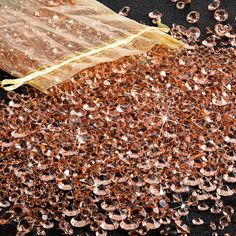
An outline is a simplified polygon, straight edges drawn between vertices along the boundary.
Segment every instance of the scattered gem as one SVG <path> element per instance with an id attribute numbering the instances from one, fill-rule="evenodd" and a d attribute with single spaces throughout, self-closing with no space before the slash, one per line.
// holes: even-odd
<path id="1" fill-rule="evenodd" d="M 177 9 L 180 9 L 178 10 L 184 9 L 185 5 L 186 5 L 183 1 L 179 1 L 179 3 L 178 1 L 176 5 Z"/>
<path id="2" fill-rule="evenodd" d="M 200 13 L 196 11 L 193 11 L 189 13 L 186 18 L 187 22 L 192 24 L 197 22 L 198 20 L 199 22 L 200 17 Z"/>
<path id="3" fill-rule="evenodd" d="M 126 6 L 122 8 L 119 12 L 120 15 L 124 16 L 128 16 L 130 9 L 130 7 L 128 6 Z"/>
<path id="4" fill-rule="evenodd" d="M 214 16 L 217 21 L 222 22 L 227 20 L 228 18 L 228 12 L 226 10 L 222 9 L 218 9 L 214 12 Z"/>
<path id="5" fill-rule="evenodd" d="M 220 1 L 218 0 L 214 0 L 213 2 L 208 5 L 208 10 L 211 11 L 215 11 L 220 5 Z"/>

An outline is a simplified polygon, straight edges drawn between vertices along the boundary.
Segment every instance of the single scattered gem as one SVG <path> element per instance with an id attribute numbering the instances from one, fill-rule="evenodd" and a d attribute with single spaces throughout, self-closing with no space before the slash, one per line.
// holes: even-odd
<path id="1" fill-rule="evenodd" d="M 199 22 L 200 17 L 200 13 L 196 11 L 193 11 L 189 13 L 188 14 L 186 18 L 187 22 L 192 24 L 197 22 L 198 20 Z"/>
<path id="2" fill-rule="evenodd" d="M 215 11 L 220 5 L 220 1 L 218 0 L 214 0 L 213 2 L 208 5 L 208 10 L 213 11 Z"/>
<path id="3" fill-rule="evenodd" d="M 119 12 L 120 15 L 124 16 L 128 16 L 130 9 L 130 7 L 128 6 L 126 6 L 122 8 Z"/>
<path id="4" fill-rule="evenodd" d="M 201 32 L 199 28 L 195 27 L 190 27 L 187 31 L 187 35 L 190 37 L 195 40 L 199 38 L 201 34 Z"/>
<path id="5" fill-rule="evenodd" d="M 178 1 L 180 2 L 177 2 L 176 6 L 178 10 L 179 8 L 181 10 L 182 8 L 183 10 L 186 4 L 182 1 Z"/>
<path id="6" fill-rule="evenodd" d="M 215 223 L 214 222 L 210 222 L 210 227 L 214 232 L 217 228 L 217 227 Z"/>
<path id="7" fill-rule="evenodd" d="M 149 13 L 149 17 L 153 19 L 159 17 L 161 18 L 163 14 L 157 10 L 155 10 Z"/>
<path id="8" fill-rule="evenodd" d="M 192 219 L 192 223 L 195 225 L 200 225 L 204 224 L 204 222 L 201 218 L 197 217 L 199 218 L 194 218 Z"/>
<path id="9" fill-rule="evenodd" d="M 220 225 L 222 225 L 224 227 L 230 226 L 229 225 L 231 222 L 231 218 L 229 216 L 225 215 L 226 216 L 222 216 L 219 221 Z"/>
<path id="10" fill-rule="evenodd" d="M 224 26 L 225 25 L 223 25 L 219 23 L 215 25 L 214 28 L 216 34 L 222 37 L 223 36 L 225 35 L 227 31 L 226 30 Z"/>
<path id="11" fill-rule="evenodd" d="M 198 209 L 198 210 L 202 211 L 206 211 L 210 208 L 209 207 L 206 203 L 202 202 L 203 203 L 199 203 L 197 207 Z"/>
<path id="12" fill-rule="evenodd" d="M 223 209 L 223 213 L 226 217 L 227 216 L 231 217 L 234 213 L 234 208 L 231 206 L 224 206 Z"/>
<path id="13" fill-rule="evenodd" d="M 223 9 L 218 9 L 214 12 L 214 16 L 217 21 L 222 22 L 227 20 L 228 18 L 228 11 L 227 11 Z"/>

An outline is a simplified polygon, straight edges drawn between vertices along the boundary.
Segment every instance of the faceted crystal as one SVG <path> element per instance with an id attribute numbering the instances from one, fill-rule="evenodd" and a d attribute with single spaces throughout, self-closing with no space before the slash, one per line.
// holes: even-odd
<path id="1" fill-rule="evenodd" d="M 219 218 L 221 219 L 219 221 L 220 225 L 222 225 L 224 227 L 230 226 L 229 225 L 231 222 L 231 220 L 229 216 L 223 216 Z"/>
<path id="2" fill-rule="evenodd" d="M 30 218 L 26 218 L 18 222 L 17 227 L 17 231 L 22 234 L 26 234 L 30 232 L 33 228 L 34 224 L 34 221 Z"/>
<path id="3" fill-rule="evenodd" d="M 67 207 L 64 209 L 63 208 L 63 212 L 65 215 L 70 217 L 78 215 L 80 213 L 80 209 L 78 209 L 68 203 Z"/>
<path id="4" fill-rule="evenodd" d="M 216 46 L 217 42 L 216 44 L 216 40 L 214 36 L 210 36 L 206 38 L 206 39 L 202 41 L 202 44 L 207 47 L 212 47 Z"/>
<path id="5" fill-rule="evenodd" d="M 222 9 L 218 9 L 214 12 L 214 16 L 217 21 L 222 22 L 227 20 L 228 18 L 228 12 L 226 10 Z"/>
<path id="6" fill-rule="evenodd" d="M 200 188 L 206 191 L 206 192 L 210 192 L 214 191 L 217 187 L 217 186 L 209 181 L 205 181 L 200 184 Z"/>
<path id="7" fill-rule="evenodd" d="M 144 227 L 148 227 L 146 228 L 150 230 L 158 229 L 160 227 L 160 223 L 155 219 L 153 217 L 149 217 L 143 221 L 142 224 Z"/>
<path id="8" fill-rule="evenodd" d="M 98 222 L 92 222 L 90 225 L 90 229 L 95 232 L 99 230 L 100 227 Z"/>
<path id="9" fill-rule="evenodd" d="M 178 1 L 176 5 L 177 9 L 183 9 L 185 7 L 185 3 L 183 1 L 179 1 L 179 3 Z"/>
<path id="10" fill-rule="evenodd" d="M 208 10 L 213 11 L 215 11 L 220 5 L 220 1 L 218 0 L 214 0 L 213 2 L 208 5 Z"/>
<path id="11" fill-rule="evenodd" d="M 108 231 L 113 230 L 114 230 L 118 228 L 119 227 L 119 223 L 116 222 L 109 218 L 106 218 L 100 225 L 101 228 L 105 230 L 110 230 Z"/>
<path id="12" fill-rule="evenodd" d="M 224 26 L 225 25 L 223 25 L 219 23 L 215 25 L 214 28 L 216 34 L 220 36 L 224 36 L 227 31 L 226 30 Z"/>
<path id="13" fill-rule="evenodd" d="M 109 216 L 112 220 L 117 221 L 121 221 L 125 219 L 126 219 L 127 215 L 122 211 L 124 210 L 119 209 L 117 209 L 111 212 L 109 212 Z"/>
<path id="14" fill-rule="evenodd" d="M 149 17 L 153 19 L 158 17 L 162 17 L 162 13 L 156 10 L 153 11 L 149 13 Z"/>
<path id="15" fill-rule="evenodd" d="M 107 231 L 106 231 L 102 229 L 98 229 L 98 231 L 96 231 L 95 235 L 98 236 L 107 236 Z"/>
<path id="16" fill-rule="evenodd" d="M 199 201 L 207 200 L 209 198 L 209 194 L 205 191 L 204 190 L 200 191 L 200 190 L 196 192 L 198 193 L 194 193 L 194 197 L 195 195 Z"/>
<path id="17" fill-rule="evenodd" d="M 190 229 L 189 225 L 185 224 L 184 222 L 180 220 L 176 220 L 175 222 L 176 226 L 179 231 L 179 232 L 184 233 L 190 233 Z"/>
<path id="18" fill-rule="evenodd" d="M 192 186 L 196 186 L 200 184 L 200 178 L 199 178 L 192 176 L 188 176 L 187 178 L 186 176 L 183 182 L 187 185 Z"/>
<path id="19" fill-rule="evenodd" d="M 234 213 L 234 208 L 231 206 L 224 206 L 223 209 L 223 211 L 222 211 L 225 216 L 227 216 L 231 217 Z"/>
<path id="20" fill-rule="evenodd" d="M 230 189 L 228 185 L 222 185 L 224 186 L 220 186 L 217 188 L 217 192 L 220 196 L 224 196 L 224 197 L 228 196 L 232 196 L 234 193 L 235 192 L 231 189 Z"/>
<path id="21" fill-rule="evenodd" d="M 134 230 L 138 228 L 139 224 L 138 224 L 131 219 L 126 218 L 126 219 L 120 222 L 120 227 L 125 230 Z"/>
<path id="22" fill-rule="evenodd" d="M 130 9 L 130 7 L 128 6 L 126 6 L 122 8 L 119 12 L 120 15 L 124 16 L 128 16 Z"/>
<path id="23" fill-rule="evenodd" d="M 231 43 L 231 46 L 236 47 L 236 38 L 232 38 L 230 39 L 229 40 L 230 45 Z"/>
<path id="24" fill-rule="evenodd" d="M 196 40 L 197 39 L 200 37 L 201 33 L 200 29 L 196 27 L 190 27 L 187 31 L 188 36 Z"/>
<path id="25" fill-rule="evenodd" d="M 14 216 L 14 212 L 12 211 L 5 211 L 7 212 L 1 213 L 0 222 L 1 225 L 8 224 L 10 221 Z"/>
<path id="26" fill-rule="evenodd" d="M 109 179 L 108 178 L 106 175 L 100 174 L 102 175 L 96 175 L 94 179 L 95 184 L 100 185 L 107 185 L 111 183 L 111 180 Z"/>
<path id="27" fill-rule="evenodd" d="M 37 227 L 39 226 L 35 227 L 36 231 L 36 235 L 39 236 L 46 236 L 46 231 L 41 227 Z"/>
<path id="28" fill-rule="evenodd" d="M 200 13 L 196 11 L 193 11 L 189 13 L 188 14 L 186 18 L 187 22 L 192 24 L 197 22 L 198 20 L 199 22 L 200 17 Z"/>
<path id="29" fill-rule="evenodd" d="M 58 183 L 58 188 L 60 188 L 62 190 L 68 191 L 72 190 L 72 186 L 70 180 L 66 179 L 63 180 L 59 182 Z"/>
<path id="30" fill-rule="evenodd" d="M 1 199 L 0 203 L 0 207 L 5 208 L 9 207 L 10 206 L 10 202 L 6 200 Z"/>
<path id="31" fill-rule="evenodd" d="M 217 227 L 215 223 L 214 222 L 210 222 L 210 228 L 214 231 L 215 231 Z"/>
<path id="32" fill-rule="evenodd" d="M 93 188 L 93 192 L 97 195 L 99 196 L 103 196 L 107 195 L 107 193 L 106 188 L 102 185 L 98 186 L 97 186 Z"/>
<path id="33" fill-rule="evenodd" d="M 193 218 L 192 221 L 193 224 L 196 225 L 201 225 L 205 222 L 200 218 Z"/>
<path id="34" fill-rule="evenodd" d="M 147 227 L 145 226 L 140 226 L 137 231 L 139 235 L 147 235 L 148 231 Z"/>
<path id="35" fill-rule="evenodd" d="M 54 227 L 54 223 L 50 221 L 44 221 L 40 222 L 41 226 L 45 229 L 50 229 Z"/>
<path id="36" fill-rule="evenodd" d="M 218 214 L 222 212 L 222 209 L 219 207 L 215 205 L 210 208 L 211 213 L 216 214 Z"/>
<path id="37" fill-rule="evenodd" d="M 161 218 L 160 221 L 161 225 L 169 225 L 171 223 L 171 219 L 167 217 L 163 217 L 165 218 Z"/>
<path id="38" fill-rule="evenodd" d="M 155 184 L 159 183 L 159 180 L 156 174 L 154 173 L 150 173 L 150 175 L 149 173 L 145 179 L 145 182 L 151 184 Z"/>
<path id="39" fill-rule="evenodd" d="M 150 191 L 153 195 L 157 196 L 161 196 L 164 195 L 164 191 L 162 186 L 160 185 L 151 185 L 150 187 Z"/>
<path id="40" fill-rule="evenodd" d="M 213 236 L 218 236 L 220 235 L 216 232 L 214 232 L 210 235 Z"/>
<path id="41" fill-rule="evenodd" d="M 101 203 L 102 210 L 103 209 L 107 211 L 113 211 L 117 208 L 116 207 L 113 201 L 109 199 L 106 200 Z"/>
<path id="42" fill-rule="evenodd" d="M 206 34 L 210 35 L 214 33 L 213 32 L 212 28 L 208 27 L 206 27 L 205 30 Z"/>
<path id="43" fill-rule="evenodd" d="M 49 172 L 42 173 L 39 177 L 41 180 L 46 182 L 54 180 L 55 178 L 54 174 L 49 171 Z"/>
<path id="44" fill-rule="evenodd" d="M 86 226 L 89 222 L 81 215 L 76 215 L 78 216 L 73 217 L 70 222 L 72 226 L 76 227 L 80 227 L 78 228 Z"/>
<path id="45" fill-rule="evenodd" d="M 191 194 L 188 198 L 187 205 L 190 206 L 198 206 L 199 205 L 199 201 L 197 197 L 192 195 Z"/>
<path id="46" fill-rule="evenodd" d="M 223 179 L 227 182 L 232 183 L 236 183 L 236 173 L 234 172 L 230 172 L 226 174 L 223 176 Z"/>
<path id="47" fill-rule="evenodd" d="M 175 183 L 177 184 L 172 184 L 171 187 L 171 189 L 173 192 L 180 193 L 188 192 L 189 191 L 189 187 L 186 185 L 179 183 Z"/>
<path id="48" fill-rule="evenodd" d="M 190 213 L 189 212 L 186 208 L 182 208 L 178 210 L 179 215 L 182 216 L 186 216 Z"/>

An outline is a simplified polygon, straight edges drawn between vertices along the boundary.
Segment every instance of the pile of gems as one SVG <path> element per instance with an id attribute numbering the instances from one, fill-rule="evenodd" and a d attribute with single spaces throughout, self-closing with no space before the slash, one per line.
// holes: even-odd
<path id="1" fill-rule="evenodd" d="M 78 230 L 87 227 L 98 236 L 105 236 L 111 231 L 122 229 L 130 235 L 145 235 L 154 230 L 159 230 L 161 235 L 169 235 L 172 224 L 180 235 L 190 234 L 193 227 L 206 228 L 215 236 L 220 232 L 225 235 L 235 219 L 234 208 L 227 200 L 236 194 L 236 104 L 236 65 L 235 34 L 232 25 L 223 23 L 228 19 L 228 12 L 220 7 L 221 2 L 216 0 L 208 5 L 208 9 L 214 16 L 217 24 L 212 28 L 206 27 L 207 38 L 200 42 L 201 32 L 195 25 L 188 28 L 174 24 L 171 30 L 172 36 L 186 42 L 186 47 L 179 51 L 172 51 L 157 45 L 150 52 L 137 56 L 129 56 L 112 63 L 104 63 L 82 71 L 74 78 L 50 90 L 47 96 L 29 87 L 24 87 L 22 93 L 8 92 L 8 103 L 0 101 L 0 225 L 16 223 L 18 236 L 32 232 L 36 235 L 45 235 L 53 228 L 59 228 L 67 235 L 81 235 Z M 193 11 L 186 16 L 186 21 L 190 24 L 195 24 L 201 17 L 200 13 Z M 190 0 L 171 0 L 179 10 L 190 4 Z M 152 11 L 149 15 L 155 23 L 162 15 L 159 11 Z M 127 17 L 131 9 L 127 5 L 119 13 Z M 213 216 L 210 222 L 203 217 Z M 216 46 L 231 46 L 223 48 L 213 48 Z M 61 1 L 49 1 L 51 5 Z"/>
<path id="2" fill-rule="evenodd" d="M 235 89 L 236 53 L 233 47 L 217 49 L 197 45 L 194 50 L 186 48 L 180 51 L 172 51 L 157 45 L 149 52 L 142 55 L 125 57 L 116 62 L 104 63 L 83 71 L 76 77 L 54 88 L 46 95 L 26 86 L 22 94 L 8 92 L 9 103 L 0 102 L 0 177 L 1 181 L 0 186 L 0 224 L 8 224 L 16 222 L 18 235 L 23 235 L 33 230 L 36 235 L 46 235 L 48 229 L 59 227 L 66 235 L 74 235 L 77 229 L 86 226 L 95 232 L 96 236 L 107 235 L 108 231 L 120 229 L 127 230 L 130 235 L 146 235 L 150 230 L 159 229 L 162 235 L 168 235 L 170 224 L 174 224 L 179 234 L 190 233 L 192 225 L 200 228 L 204 223 L 204 218 L 191 216 L 191 211 L 204 212 L 217 216 L 215 221 L 207 223 L 213 234 L 221 229 L 222 233 L 231 224 L 235 209 L 223 202 L 235 194 L 236 168 Z"/>

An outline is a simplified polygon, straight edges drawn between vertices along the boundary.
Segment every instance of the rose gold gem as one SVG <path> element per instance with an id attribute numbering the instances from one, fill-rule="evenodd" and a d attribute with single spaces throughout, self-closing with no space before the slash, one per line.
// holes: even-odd
<path id="1" fill-rule="evenodd" d="M 197 22 L 198 20 L 199 22 L 200 17 L 200 13 L 196 11 L 193 11 L 189 13 L 186 18 L 187 22 L 192 24 Z"/>
<path id="2" fill-rule="evenodd" d="M 183 1 L 179 1 L 179 3 L 178 1 L 176 5 L 177 9 L 181 9 L 180 10 L 184 8 L 185 7 L 185 3 Z"/>
<path id="3" fill-rule="evenodd" d="M 205 222 L 200 218 L 194 218 L 193 220 L 192 218 L 192 223 L 195 225 L 201 225 Z"/>
<path id="4" fill-rule="evenodd" d="M 228 12 L 226 10 L 222 9 L 218 9 L 214 12 L 214 16 L 217 21 L 222 22 L 227 20 L 228 18 Z"/>
<path id="5" fill-rule="evenodd" d="M 128 6 L 126 6 L 122 8 L 119 12 L 120 15 L 124 16 L 128 16 L 130 9 L 130 7 Z"/>
<path id="6" fill-rule="evenodd" d="M 220 5 L 220 1 L 218 0 L 214 0 L 213 2 L 208 5 L 208 10 L 213 11 L 217 9 Z"/>

